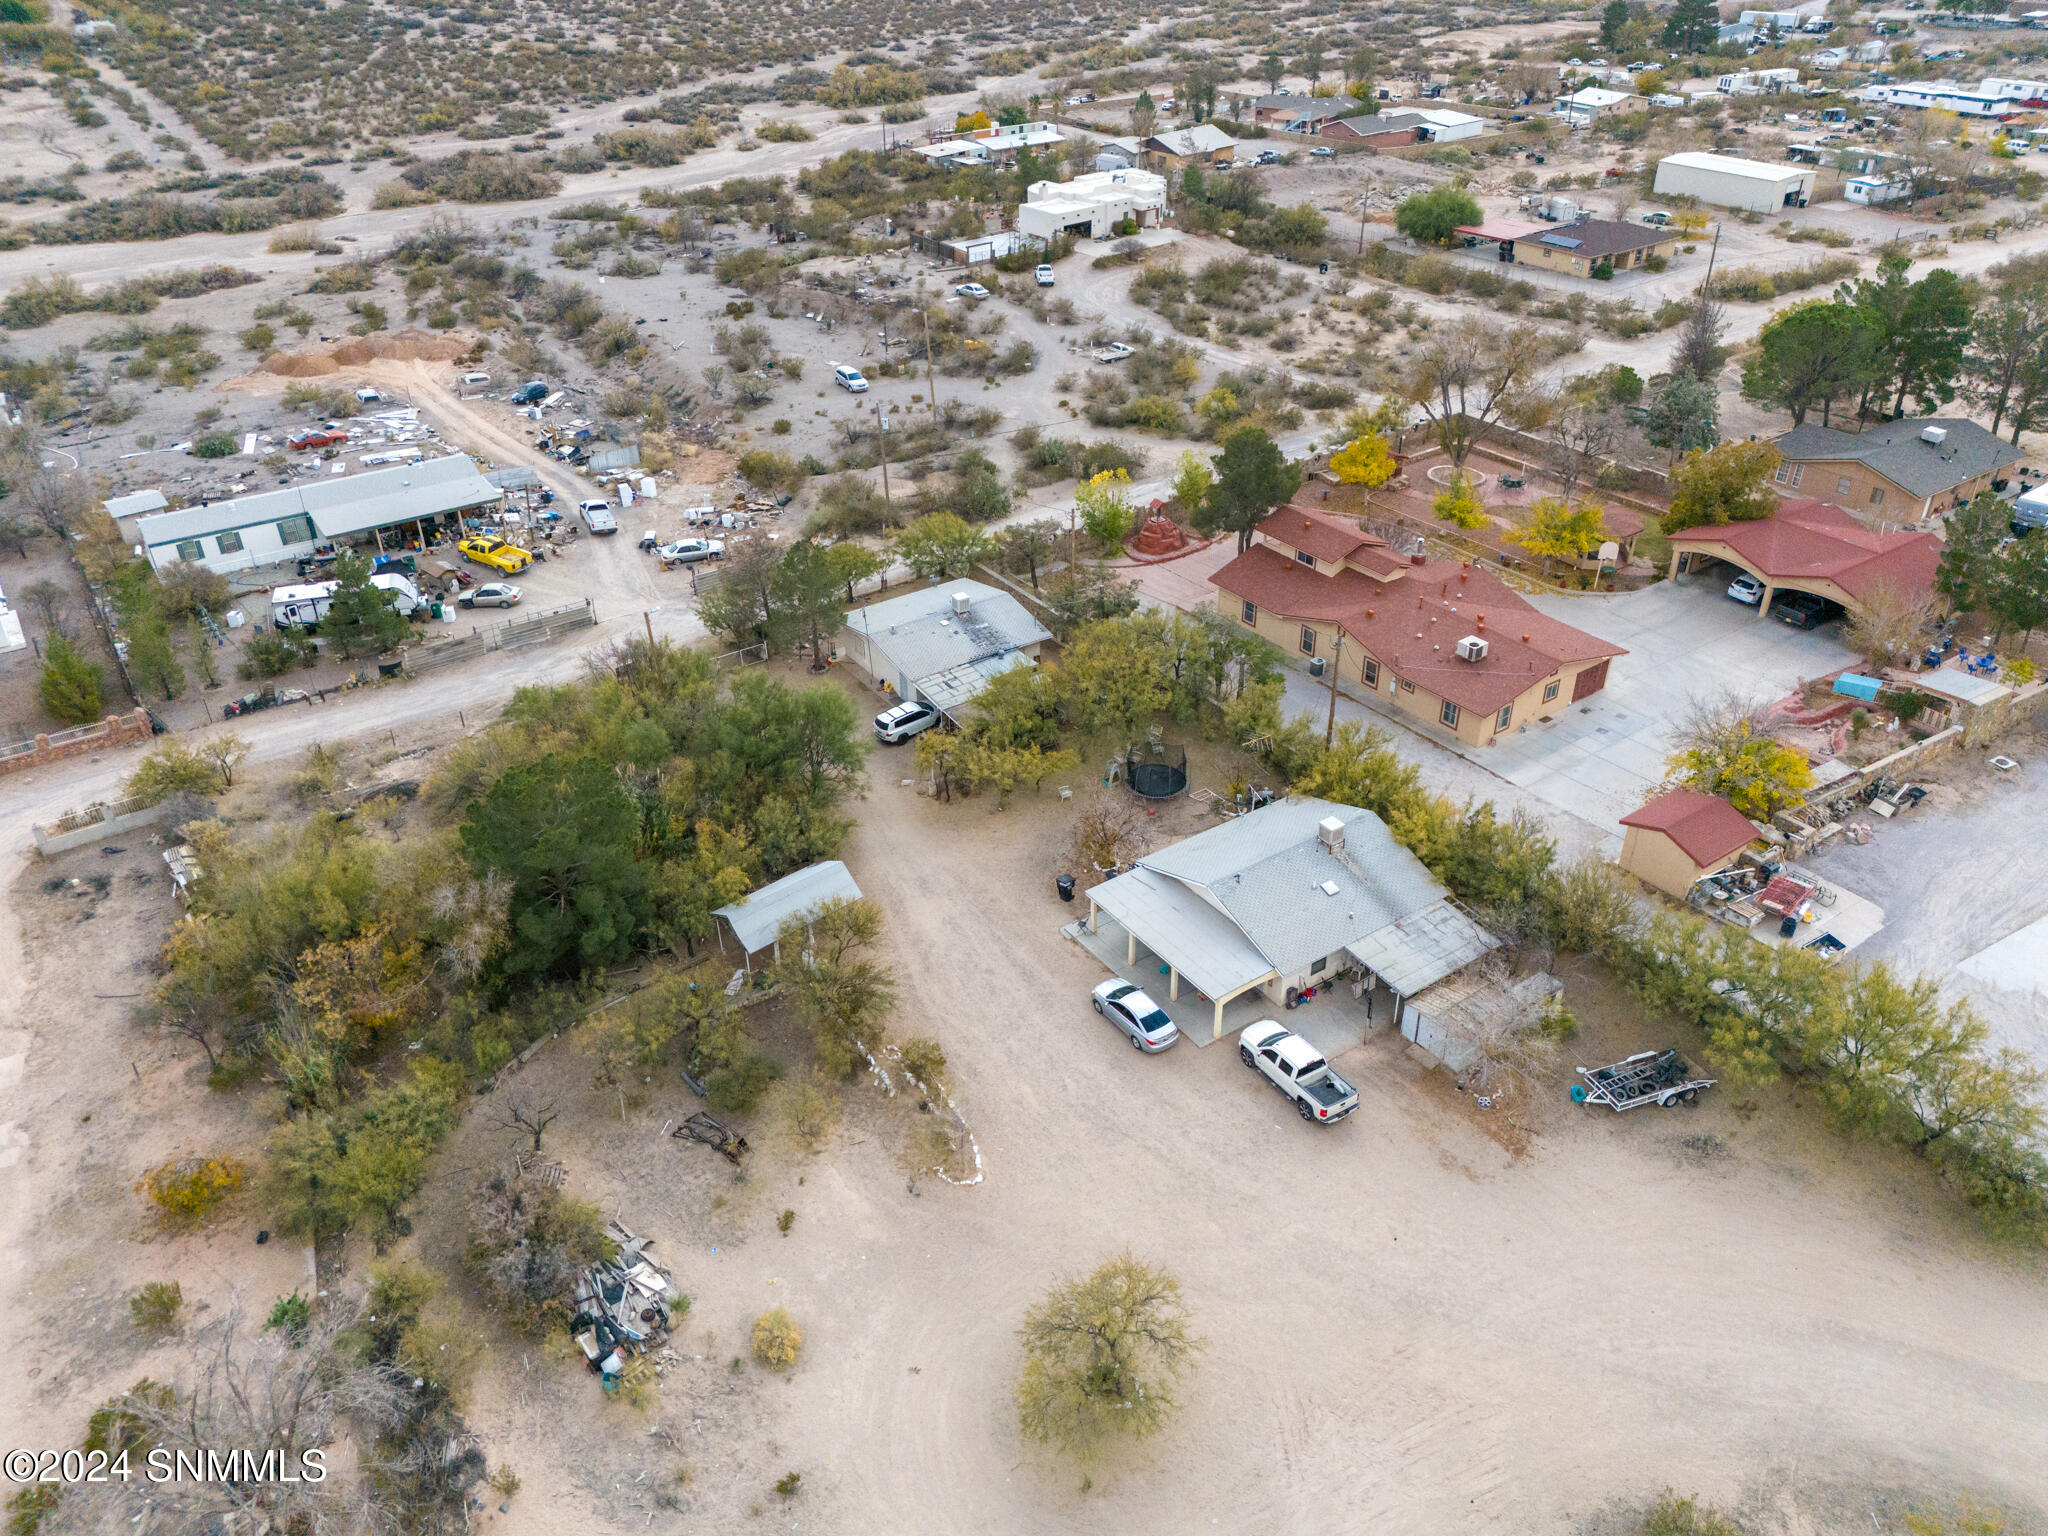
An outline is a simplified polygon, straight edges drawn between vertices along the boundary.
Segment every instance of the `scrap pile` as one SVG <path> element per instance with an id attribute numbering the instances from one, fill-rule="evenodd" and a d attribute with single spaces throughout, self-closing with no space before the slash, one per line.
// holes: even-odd
<path id="1" fill-rule="evenodd" d="M 669 1304 L 678 1294 L 670 1273 L 645 1256 L 652 1239 L 637 1237 L 616 1221 L 607 1225 L 607 1234 L 618 1246 L 617 1258 L 587 1267 L 576 1279 L 571 1296 L 572 1330 L 591 1368 L 602 1376 L 608 1389 L 616 1383 L 629 1357 L 640 1355 L 664 1342 L 670 1325 Z"/>

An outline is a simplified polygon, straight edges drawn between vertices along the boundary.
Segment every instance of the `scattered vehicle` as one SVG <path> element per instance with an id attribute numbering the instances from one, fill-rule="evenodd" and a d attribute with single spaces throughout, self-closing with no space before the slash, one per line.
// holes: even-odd
<path id="1" fill-rule="evenodd" d="M 488 372 L 473 371 L 462 374 L 459 381 L 462 386 L 469 387 L 487 387 L 491 382 L 491 376 Z"/>
<path id="2" fill-rule="evenodd" d="M 1037 286 L 1048 287 L 1055 286 L 1056 278 L 1053 267 L 1049 264 L 1041 263 L 1034 270 L 1034 275 Z"/>
<path id="3" fill-rule="evenodd" d="M 1131 346 L 1121 343 L 1113 343 L 1094 350 L 1090 355 L 1095 361 L 1108 364 L 1122 361 L 1133 355 L 1134 350 Z"/>
<path id="4" fill-rule="evenodd" d="M 547 398 L 550 392 L 549 387 L 544 380 L 534 379 L 524 385 L 511 396 L 511 403 L 518 405 L 529 405 L 539 403 Z"/>
<path id="5" fill-rule="evenodd" d="M 664 568 L 724 559 L 725 545 L 722 540 L 698 538 L 681 538 L 659 549 L 658 554 Z"/>
<path id="6" fill-rule="evenodd" d="M 288 447 L 294 451 L 306 451 L 345 446 L 349 440 L 346 431 L 332 428 L 322 428 L 303 431 L 288 438 Z"/>
<path id="7" fill-rule="evenodd" d="M 1729 585 L 1726 594 L 1729 598 L 1748 605 L 1755 606 L 1761 602 L 1765 585 L 1755 576 L 1745 573 L 1737 576 Z"/>
<path id="8" fill-rule="evenodd" d="M 368 404 L 373 403 L 381 403 L 384 398 L 378 390 L 370 386 L 362 386 L 355 391 L 355 399 L 360 403 Z"/>
<path id="9" fill-rule="evenodd" d="M 1254 157 L 1252 164 L 1261 166 L 1279 163 L 1283 157 L 1279 152 L 1272 150 L 1264 150 Z"/>
<path id="10" fill-rule="evenodd" d="M 494 535 L 481 535 L 462 540 L 457 547 L 463 557 L 475 563 L 485 565 L 509 574 L 516 574 L 525 570 L 532 562 L 531 552 Z"/>
<path id="11" fill-rule="evenodd" d="M 517 605 L 522 600 L 522 589 L 510 583 L 486 583 L 472 590 L 463 592 L 457 599 L 458 606 L 465 608 L 490 607 L 504 608 Z"/>
<path id="12" fill-rule="evenodd" d="M 938 724 L 941 715 L 935 706 L 923 701 L 912 701 L 896 705 L 874 717 L 874 726 L 878 739 L 885 745 L 900 744 Z"/>
<path id="13" fill-rule="evenodd" d="M 990 296 L 989 290 L 983 285 L 973 282 L 967 282 L 955 286 L 954 293 L 959 296 L 977 300 L 984 299 Z"/>
<path id="14" fill-rule="evenodd" d="M 1693 1077 L 1689 1062 L 1676 1050 L 1645 1051 L 1599 1069 L 1578 1068 L 1586 1084 L 1573 1086 L 1570 1095 L 1574 1102 L 1605 1106 L 1620 1112 L 1653 1103 L 1668 1108 L 1695 1103 L 1700 1090 L 1714 1085 L 1715 1080 Z"/>
<path id="15" fill-rule="evenodd" d="M 1111 978 L 1094 988 L 1091 1001 L 1096 1012 L 1107 1018 L 1121 1030 L 1134 1048 L 1147 1053 L 1159 1053 L 1178 1043 L 1179 1033 L 1171 1018 L 1141 989 L 1119 978 Z"/>
<path id="16" fill-rule="evenodd" d="M 1645 214 L 1642 221 L 1647 224 L 1660 227 L 1670 223 L 1670 214 L 1659 211 Z"/>
<path id="17" fill-rule="evenodd" d="M 1806 592 L 1794 591 L 1779 594 L 1773 606 L 1773 615 L 1783 622 L 1796 628 L 1811 630 L 1816 629 L 1840 612 L 1839 606 L 1822 597 Z"/>
<path id="18" fill-rule="evenodd" d="M 600 498 L 579 502 L 579 512 L 585 525 L 593 535 L 604 535 L 615 534 L 618 530 L 618 525 L 610 503 Z"/>
<path id="19" fill-rule="evenodd" d="M 1316 146 L 1309 151 L 1310 156 L 1316 158 L 1332 158 L 1335 154 L 1334 149 L 1328 146 Z"/>
<path id="20" fill-rule="evenodd" d="M 1356 1090 L 1332 1070 L 1320 1052 L 1308 1042 L 1269 1019 L 1252 1024 L 1239 1034 L 1239 1055 L 1246 1066 L 1258 1072 L 1295 1104 L 1301 1119 L 1330 1123 L 1347 1115 L 1358 1106 Z"/>
<path id="21" fill-rule="evenodd" d="M 856 394 L 866 392 L 870 385 L 859 368 L 848 366 L 841 366 L 834 369 L 833 378 L 835 383 L 850 392 Z"/>

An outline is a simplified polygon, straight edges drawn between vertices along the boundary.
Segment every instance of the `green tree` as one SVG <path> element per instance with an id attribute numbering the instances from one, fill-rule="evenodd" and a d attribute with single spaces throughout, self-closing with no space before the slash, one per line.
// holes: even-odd
<path id="1" fill-rule="evenodd" d="M 1761 329 L 1754 352 L 1744 364 L 1741 393 L 1746 400 L 1787 409 L 1795 426 L 1803 425 L 1809 408 L 1818 403 L 1827 425 L 1833 401 L 1857 388 L 1878 357 L 1877 337 L 1867 313 L 1853 305 L 1819 299 L 1778 312 Z"/>
<path id="2" fill-rule="evenodd" d="M 1664 46 L 1684 54 L 1706 53 L 1718 42 L 1719 16 L 1714 0 L 1677 0 L 1665 23 L 1661 36 Z"/>
<path id="3" fill-rule="evenodd" d="M 1958 614 L 1989 610 L 1999 577 L 2000 552 L 2006 536 L 2011 508 L 1988 488 L 1949 515 L 1934 587 Z"/>
<path id="4" fill-rule="evenodd" d="M 462 848 L 478 874 L 493 873 L 511 881 L 510 936 L 501 964 L 508 976 L 570 975 L 624 959 L 647 916 L 647 878 L 635 855 L 639 839 L 639 815 L 612 768 L 587 756 L 551 756 L 509 769 L 471 806 L 458 834 Z"/>
<path id="5" fill-rule="evenodd" d="M 1116 1436 L 1143 1439 L 1163 1428 L 1177 1408 L 1175 1389 L 1205 1345 L 1192 1332 L 1178 1281 L 1166 1271 L 1126 1253 L 1106 1261 L 1088 1275 L 1065 1277 L 1027 1313 L 1019 1330 L 1024 1362 L 1015 1391 L 1021 1429 L 1026 1435 L 1085 1462 L 1100 1456 Z"/>
<path id="6" fill-rule="evenodd" d="M 1376 49 L 1369 45 L 1360 45 L 1351 51 L 1345 61 L 1346 93 L 1361 102 L 1369 103 L 1376 99 L 1379 57 Z"/>
<path id="7" fill-rule="evenodd" d="M 1059 525 L 1054 519 L 1037 519 L 1030 522 L 1010 525 L 1001 530 L 996 537 L 1006 570 L 1027 574 L 1034 591 L 1038 589 L 1041 568 L 1051 560 L 1057 548 Z"/>
<path id="8" fill-rule="evenodd" d="M 187 681 L 183 667 L 177 656 L 167 624 L 153 609 L 146 609 L 128 631 L 128 659 L 129 671 L 138 684 L 158 694 L 167 700 L 175 698 L 184 691 Z"/>
<path id="9" fill-rule="evenodd" d="M 1287 502 L 1301 486 L 1302 467 L 1288 462 L 1276 442 L 1260 427 L 1248 426 L 1235 429 L 1224 440 L 1221 454 L 1214 460 L 1216 479 L 1191 521 L 1205 535 L 1221 531 L 1235 532 L 1240 553 L 1250 548 L 1253 532 L 1275 508 Z"/>
<path id="10" fill-rule="evenodd" d="M 320 630 L 344 658 L 378 654 L 393 649 L 410 634 L 410 624 L 394 607 L 394 595 L 373 585 L 370 562 L 358 555 L 344 550 L 336 559 L 332 578 L 338 583 Z"/>
<path id="11" fill-rule="evenodd" d="M 1675 459 L 1686 452 L 1713 448 L 1719 439 L 1715 421 L 1717 397 L 1714 385 L 1689 374 L 1677 373 L 1652 396 L 1644 429 L 1650 443 L 1667 449 Z"/>
<path id="12" fill-rule="evenodd" d="M 87 724 L 101 719 L 103 673 L 99 666 L 91 661 L 65 636 L 53 633 L 46 647 L 43 667 L 38 682 L 38 694 L 44 708 L 54 717 L 72 724 Z"/>
<path id="13" fill-rule="evenodd" d="M 1622 48 L 1625 30 L 1630 19 L 1629 0 L 1608 0 L 1600 12 L 1599 40 L 1601 48 L 1611 55 Z"/>
<path id="14" fill-rule="evenodd" d="M 1946 268 L 1935 268 L 1917 282 L 1908 280 L 1909 257 L 1890 249 L 1879 259 L 1877 279 L 1860 279 L 1839 291 L 1839 296 L 1862 312 L 1875 337 L 1876 367 L 1865 373 L 1861 402 L 1866 409 L 1874 402 L 1894 416 L 1901 414 L 1909 393 L 1925 412 L 1956 398 L 1972 318 L 1970 299 L 1960 279 Z"/>
<path id="15" fill-rule="evenodd" d="M 1178 460 L 1170 491 L 1171 496 L 1186 516 L 1202 504 L 1214 482 L 1214 475 L 1208 461 L 1193 449 L 1183 451 Z"/>
<path id="16" fill-rule="evenodd" d="M 1469 476 L 1455 474 L 1448 486 L 1433 498 L 1432 511 L 1438 520 L 1449 522 L 1460 529 L 1471 531 L 1485 526 L 1488 520 Z"/>
<path id="17" fill-rule="evenodd" d="M 1104 470 L 1077 486 L 1074 494 L 1081 525 L 1099 549 L 1112 556 L 1120 552 L 1124 540 L 1134 528 L 1137 514 L 1130 498 L 1130 475 L 1126 469 Z"/>
<path id="18" fill-rule="evenodd" d="M 830 644 L 844 618 L 842 594 L 851 586 L 846 567 L 836 560 L 837 548 L 824 546 L 804 538 L 791 546 L 782 558 L 778 578 L 780 606 L 791 627 L 812 650 L 811 671 L 825 671 Z"/>
<path id="19" fill-rule="evenodd" d="M 1087 732 L 1111 731 L 1120 747 L 1135 739 L 1172 700 L 1171 678 L 1155 634 L 1127 620 L 1110 620 L 1088 625 L 1073 636 L 1063 650 L 1058 675 L 1059 694 L 1078 725 Z"/>
<path id="20" fill-rule="evenodd" d="M 1534 504 L 1525 523 L 1508 537 L 1545 561 L 1546 567 L 1552 560 L 1572 563 L 1598 550 L 1608 535 L 1603 509 L 1597 505 L 1574 508 L 1558 498 L 1542 498 Z"/>
<path id="21" fill-rule="evenodd" d="M 1990 412 L 1990 430 L 1995 434 L 2014 404 L 2027 398 L 2026 380 L 2029 370 L 2041 371 L 2048 356 L 2048 256 L 2018 257 L 1989 273 L 1991 291 L 1988 300 L 1977 308 L 1967 361 L 1973 401 Z M 2021 429 L 2015 412 L 2015 442 Z"/>
<path id="22" fill-rule="evenodd" d="M 2048 539 L 2036 536 L 2017 540 L 2000 555 L 1990 588 L 1988 608 L 1997 622 L 2000 634 L 2015 630 L 2022 632 L 2022 645 L 2031 640 L 2033 633 L 2048 623 Z"/>
<path id="23" fill-rule="evenodd" d="M 1717 526 L 1769 517 L 1779 502 L 1771 480 L 1783 458 L 1774 446 L 1760 442 L 1732 442 L 1709 449 L 1696 449 L 1683 456 L 1672 476 L 1673 493 L 1670 507 L 1661 522 L 1666 533 L 1699 526 Z"/>
<path id="24" fill-rule="evenodd" d="M 778 937 L 779 958 L 772 972 L 777 982 L 789 987 L 799 1013 L 811 1028 L 821 1062 L 830 1071 L 843 1077 L 880 1051 L 897 996 L 894 975 L 874 954 L 882 928 L 881 909 L 866 899 L 835 899 L 785 923 Z"/>
<path id="25" fill-rule="evenodd" d="M 990 548 L 989 536 L 951 512 L 932 512 L 914 520 L 897 534 L 892 544 L 896 554 L 920 579 L 942 581 L 957 575 L 965 575 L 972 566 L 986 558 Z"/>
<path id="26" fill-rule="evenodd" d="M 1455 184 L 1445 184 L 1406 198 L 1396 210 L 1395 226 L 1399 232 L 1418 242 L 1449 248 L 1457 238 L 1456 228 L 1481 223 L 1482 214 L 1478 204 L 1463 187 Z"/>
<path id="27" fill-rule="evenodd" d="M 1269 92 L 1277 92 L 1281 82 L 1285 77 L 1285 63 L 1279 52 L 1269 52 L 1262 61 L 1261 68 L 1262 76 L 1267 84 Z"/>
<path id="28" fill-rule="evenodd" d="M 453 1064 L 425 1057 L 414 1062 L 409 1077 L 390 1088 L 375 1090 L 347 1108 L 314 1113 L 288 1123 L 272 1136 L 259 1192 L 286 1233 L 314 1238 L 331 1237 L 367 1220 L 378 1243 L 407 1231 L 399 1212 L 424 1184 L 429 1156 L 455 1123 L 462 1086 L 461 1069 Z"/>

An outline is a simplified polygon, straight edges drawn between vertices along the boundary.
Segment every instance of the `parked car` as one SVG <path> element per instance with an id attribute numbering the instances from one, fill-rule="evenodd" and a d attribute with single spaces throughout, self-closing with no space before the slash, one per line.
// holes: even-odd
<path id="1" fill-rule="evenodd" d="M 1646 224 L 1660 227 L 1670 224 L 1670 215 L 1665 212 L 1659 211 L 1645 214 L 1642 219 Z"/>
<path id="2" fill-rule="evenodd" d="M 522 572 L 532 563 L 532 556 L 528 551 L 494 535 L 482 535 L 462 540 L 458 546 L 459 552 L 468 560 L 511 574 Z"/>
<path id="3" fill-rule="evenodd" d="M 369 386 L 362 386 L 355 391 L 355 399 L 360 403 L 366 404 L 381 403 L 384 398 L 376 388 Z"/>
<path id="4" fill-rule="evenodd" d="M 874 717 L 874 726 L 878 739 L 885 745 L 900 744 L 938 724 L 941 717 L 937 707 L 923 701 L 912 701 L 896 705 Z"/>
<path id="5" fill-rule="evenodd" d="M 457 599 L 458 606 L 463 608 L 494 607 L 502 608 L 518 605 L 523 595 L 521 588 L 509 583 L 488 583 L 462 593 Z"/>
<path id="6" fill-rule="evenodd" d="M 1133 355 L 1134 349 L 1127 344 L 1113 343 L 1094 350 L 1090 355 L 1095 361 L 1103 363 L 1114 363 L 1122 361 Z"/>
<path id="7" fill-rule="evenodd" d="M 969 282 L 956 285 L 954 290 L 955 294 L 962 297 L 977 300 L 984 299 L 990 296 L 989 291 L 985 286 L 975 282 Z"/>
<path id="8" fill-rule="evenodd" d="M 722 540 L 698 538 L 681 538 L 659 549 L 659 556 L 664 568 L 724 559 L 726 545 Z"/>
<path id="9" fill-rule="evenodd" d="M 601 499 L 592 499 L 579 502 L 579 511 L 586 526 L 592 535 L 613 535 L 619 530 L 616 518 L 609 502 Z"/>
<path id="10" fill-rule="evenodd" d="M 1781 593 L 1773 603 L 1772 614 L 1781 621 L 1796 628 L 1809 630 L 1816 629 L 1839 613 L 1841 607 L 1826 599 L 1810 593 L 1794 591 Z"/>
<path id="11" fill-rule="evenodd" d="M 329 428 L 304 430 L 288 439 L 288 447 L 295 451 L 306 451 L 343 446 L 349 441 L 346 431 Z"/>
<path id="12" fill-rule="evenodd" d="M 1309 151 L 1311 157 L 1320 158 L 1332 158 L 1335 154 L 1334 149 L 1328 146 L 1317 146 Z"/>
<path id="13" fill-rule="evenodd" d="M 836 384 L 852 393 L 858 394 L 868 391 L 869 384 L 858 367 L 842 366 L 834 369 L 833 377 Z"/>
<path id="14" fill-rule="evenodd" d="M 1119 978 L 1112 978 L 1099 984 L 1093 991 L 1092 1004 L 1097 1013 L 1107 1018 L 1121 1030 L 1134 1048 L 1147 1053 L 1159 1053 L 1177 1043 L 1180 1035 L 1172 1019 L 1141 989 Z"/>
<path id="15" fill-rule="evenodd" d="M 1736 577 L 1727 587 L 1727 597 L 1751 606 L 1760 604 L 1764 591 L 1764 584 L 1755 576 L 1745 573 Z"/>
<path id="16" fill-rule="evenodd" d="M 1055 286 L 1056 280 L 1054 269 L 1051 265 L 1042 263 L 1035 268 L 1034 274 L 1037 285 L 1041 287 Z"/>
<path id="17" fill-rule="evenodd" d="M 536 379 L 528 382 L 512 395 L 511 402 L 516 405 L 525 405 L 536 404 L 546 399 L 551 391 L 545 381 Z"/>
<path id="18" fill-rule="evenodd" d="M 1261 1020 L 1240 1032 L 1239 1053 L 1244 1064 L 1262 1075 L 1295 1104 L 1299 1115 L 1305 1120 L 1327 1123 L 1343 1118 L 1357 1108 L 1357 1091 L 1330 1068 L 1326 1060 L 1310 1043 L 1271 1020 Z"/>

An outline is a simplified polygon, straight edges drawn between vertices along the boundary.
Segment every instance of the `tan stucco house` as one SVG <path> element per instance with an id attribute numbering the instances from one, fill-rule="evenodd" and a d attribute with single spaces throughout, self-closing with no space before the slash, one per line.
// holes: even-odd
<path id="1" fill-rule="evenodd" d="M 1625 830 L 1620 866 L 1669 896 L 1685 901 L 1696 882 L 1733 864 L 1743 849 L 1759 837 L 1758 829 L 1726 800 L 1687 788 L 1668 790 L 1620 820 Z"/>

